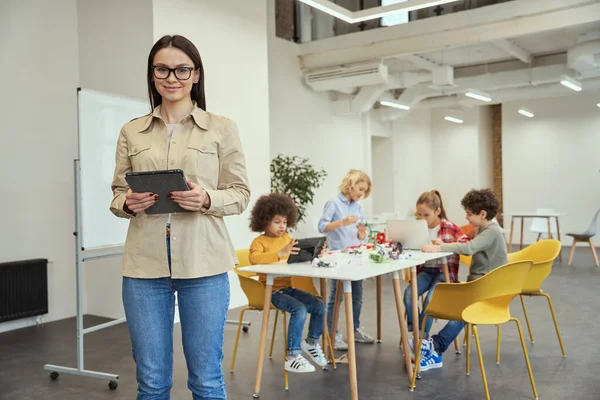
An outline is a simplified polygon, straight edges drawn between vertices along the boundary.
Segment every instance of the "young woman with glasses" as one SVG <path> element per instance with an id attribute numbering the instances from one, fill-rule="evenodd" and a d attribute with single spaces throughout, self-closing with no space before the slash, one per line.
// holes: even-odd
<path id="1" fill-rule="evenodd" d="M 169 399 L 173 372 L 173 326 L 176 292 L 181 324 L 183 348 L 188 370 L 188 386 L 195 399 L 226 399 L 226 394 L 222 367 L 224 330 L 230 295 L 227 271 L 238 261 L 222 217 L 242 213 L 248 205 L 250 193 L 244 157 L 236 125 L 230 120 L 206 111 L 203 64 L 197 48 L 185 37 L 176 35 L 160 38 L 151 49 L 148 60 L 147 81 L 152 113 L 124 124 L 118 140 L 114 178 L 112 186 L 114 196 L 110 209 L 116 216 L 130 219 L 122 267 L 122 295 L 132 346 L 138 384 L 137 399 Z M 143 212 L 158 200 L 156 193 L 133 193 L 124 179 L 127 172 L 182 169 L 188 181 L 189 191 L 170 193 L 169 197 L 189 212 L 150 215 Z"/>

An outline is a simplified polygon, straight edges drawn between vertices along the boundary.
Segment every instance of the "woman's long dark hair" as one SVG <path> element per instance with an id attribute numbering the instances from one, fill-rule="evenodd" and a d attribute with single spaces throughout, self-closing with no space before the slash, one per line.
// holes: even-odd
<path id="1" fill-rule="evenodd" d="M 182 51 L 192 60 L 195 69 L 199 71 L 199 78 L 198 82 L 193 84 L 190 95 L 192 100 L 196 102 L 197 106 L 206 111 L 206 105 L 204 85 L 204 72 L 202 60 L 198 50 L 194 44 L 186 38 L 180 35 L 165 35 L 155 43 L 151 50 L 148 58 L 147 77 L 147 81 L 150 103 L 153 109 L 162 103 L 162 97 L 157 90 L 153 81 L 153 61 L 156 54 L 159 50 L 169 47 L 173 47 Z"/>

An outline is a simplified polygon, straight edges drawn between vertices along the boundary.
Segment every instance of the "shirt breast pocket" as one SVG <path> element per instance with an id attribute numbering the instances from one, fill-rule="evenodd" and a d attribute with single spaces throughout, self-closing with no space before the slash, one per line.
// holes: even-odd
<path id="1" fill-rule="evenodd" d="M 191 142 L 188 144 L 187 153 L 188 165 L 189 171 L 186 171 L 186 173 L 200 177 L 205 181 L 215 183 L 218 181 L 219 165 L 219 161 L 216 144 L 214 143 L 197 143 Z"/>
<path id="2" fill-rule="evenodd" d="M 152 162 L 150 148 L 151 150 L 151 144 L 148 140 L 147 142 L 134 143 L 129 147 L 128 151 L 128 155 L 132 166 L 132 170 L 137 172 L 140 171 L 146 171 L 151 169 Z"/>

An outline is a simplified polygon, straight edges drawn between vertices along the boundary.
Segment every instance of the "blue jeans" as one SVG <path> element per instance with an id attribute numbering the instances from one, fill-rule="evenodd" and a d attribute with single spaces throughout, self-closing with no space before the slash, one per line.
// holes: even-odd
<path id="1" fill-rule="evenodd" d="M 419 326 L 422 326 L 424 317 L 423 312 L 427 307 L 432 297 L 435 285 L 445 281 L 444 275 L 440 272 L 438 268 L 423 268 L 417 276 L 417 295 L 420 296 L 427 291 L 427 294 L 423 303 L 423 309 L 419 315 Z M 413 322 L 412 305 L 412 287 L 410 284 L 405 291 L 404 296 L 404 300 L 407 316 L 407 324 L 409 333 L 413 329 L 412 322 Z M 434 320 L 433 319 L 428 319 L 424 333 L 427 338 Z"/>
<path id="2" fill-rule="evenodd" d="M 362 305 L 363 290 L 362 281 L 351 281 L 352 299 L 354 330 L 358 329 L 360 326 L 360 317 Z M 332 331 L 333 318 L 335 303 L 337 284 L 338 280 L 330 280 L 330 289 L 327 307 L 327 324 L 330 333 Z M 343 294 L 340 299 L 344 300 Z"/>
<path id="3" fill-rule="evenodd" d="M 445 352 L 458 336 L 466 324 L 464 322 L 456 321 L 448 321 L 444 327 L 437 335 L 433 335 L 432 338 L 436 352 L 440 355 Z"/>
<path id="4" fill-rule="evenodd" d="M 136 367 L 136 376 L 138 384 L 137 400 L 169 400 L 173 371 L 173 334 L 175 303 L 175 292 L 177 292 L 184 354 L 188 371 L 188 386 L 195 400 L 227 399 L 222 367 L 225 321 L 229 306 L 230 292 L 228 274 L 224 273 L 214 276 L 191 279 L 173 279 L 169 278 L 143 279 L 124 277 L 122 285 L 122 297 L 132 345 L 132 352 Z"/>
<path id="5" fill-rule="evenodd" d="M 277 308 L 290 314 L 287 339 L 287 354 L 294 356 L 301 353 L 301 341 L 307 314 L 311 314 L 308 331 L 307 340 L 311 345 L 317 343 L 323 332 L 324 328 L 324 320 L 326 309 L 324 303 L 317 297 L 309 293 L 293 288 L 285 288 L 273 293 L 271 303 Z"/>

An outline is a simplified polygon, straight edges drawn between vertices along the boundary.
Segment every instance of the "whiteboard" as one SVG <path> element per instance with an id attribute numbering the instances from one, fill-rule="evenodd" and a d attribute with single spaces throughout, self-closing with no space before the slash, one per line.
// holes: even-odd
<path id="1" fill-rule="evenodd" d="M 129 221 L 125 219 L 116 217 L 109 209 L 113 196 L 111 188 L 115 165 L 116 146 L 122 126 L 131 120 L 149 113 L 150 107 L 148 103 L 132 99 L 85 89 L 78 90 L 79 139 L 81 220 L 82 229 L 80 233 L 83 247 L 87 250 L 102 247 L 123 245 L 125 242 Z"/>

